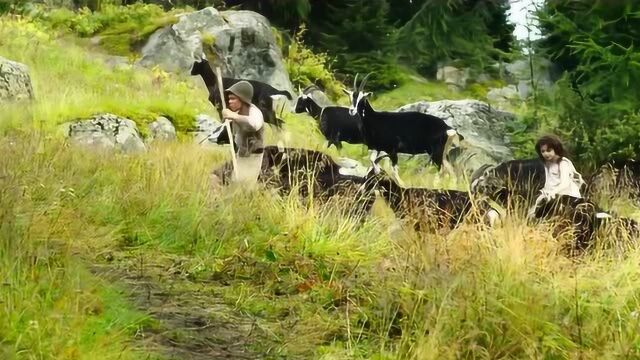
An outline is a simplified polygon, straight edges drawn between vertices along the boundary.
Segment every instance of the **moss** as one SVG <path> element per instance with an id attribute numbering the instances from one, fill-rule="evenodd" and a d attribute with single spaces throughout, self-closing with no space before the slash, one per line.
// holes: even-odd
<path id="1" fill-rule="evenodd" d="M 115 35 L 105 35 L 100 37 L 100 45 L 102 49 L 106 50 L 109 54 L 121 56 L 128 56 L 132 54 L 131 44 L 132 42 L 131 35 L 127 34 L 119 34 Z"/>
<path id="2" fill-rule="evenodd" d="M 130 22 L 119 24 L 98 34 L 101 36 L 100 46 L 109 53 L 115 55 L 127 56 L 138 51 L 144 44 L 152 34 L 160 28 L 171 25 L 179 20 L 174 16 L 165 16 L 165 17 L 155 20 L 148 24 L 138 24 Z"/>
<path id="3" fill-rule="evenodd" d="M 212 34 L 206 32 L 201 34 L 201 39 L 203 46 L 213 46 L 215 43 L 215 36 Z"/>

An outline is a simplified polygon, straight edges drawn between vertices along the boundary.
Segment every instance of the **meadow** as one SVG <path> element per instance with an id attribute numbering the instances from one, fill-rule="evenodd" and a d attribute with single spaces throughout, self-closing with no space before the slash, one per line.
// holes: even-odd
<path id="1" fill-rule="evenodd" d="M 161 359 L 175 355 L 195 359 L 222 353 L 237 357 L 347 359 L 455 359 L 459 358 L 604 359 L 640 357 L 640 251 L 636 241 L 607 228 L 592 251 L 580 257 L 568 257 L 562 248 L 572 237 L 567 233 L 553 234 L 550 224 L 529 225 L 516 213 L 495 229 L 469 222 L 449 233 L 417 234 L 399 222 L 381 200 L 375 204 L 373 214 L 363 223 L 345 216 L 340 199 L 326 205 L 265 189 L 218 188 L 211 185 L 210 172 L 228 158 L 227 148 L 203 148 L 192 143 L 188 133 L 196 113 L 214 113 L 200 79 L 168 74 L 155 69 L 106 66 L 98 49 L 90 52 L 69 34 L 58 34 L 27 18 L 5 17 L 0 20 L 0 55 L 29 65 L 36 98 L 35 102 L 1 107 L 0 114 L 0 356 L 4 359 Z M 85 151 L 66 142 L 56 130 L 61 123 L 97 112 L 111 112 L 135 120 L 144 135 L 145 125 L 161 114 L 170 115 L 180 133 L 179 142 L 153 144 L 146 153 L 137 155 Z M 269 141 L 283 140 L 290 146 L 323 148 L 323 139 L 307 116 L 288 114 L 283 132 L 268 131 Z M 401 105 L 409 95 L 422 92 L 432 100 L 451 95 L 432 83 L 397 89 L 375 99 L 382 109 Z M 411 185 L 430 185 L 435 175 L 415 162 L 401 169 Z M 348 146 L 341 155 L 331 148 L 327 153 L 364 159 L 361 146 Z M 445 181 L 440 186 L 461 187 Z"/>

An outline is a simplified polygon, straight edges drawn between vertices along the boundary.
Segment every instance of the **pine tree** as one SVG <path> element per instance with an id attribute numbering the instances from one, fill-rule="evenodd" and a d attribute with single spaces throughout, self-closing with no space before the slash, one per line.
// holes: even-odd
<path id="1" fill-rule="evenodd" d="M 412 18 L 399 29 L 397 41 L 397 47 L 405 60 L 418 65 L 425 74 L 433 73 L 438 62 L 456 59 L 461 59 L 466 66 L 483 67 L 498 58 L 511 49 L 513 42 L 513 25 L 508 22 L 506 13 L 509 8 L 509 3 L 505 0 L 484 1 L 480 0 L 426 0 Z"/>
<path id="2" fill-rule="evenodd" d="M 596 1 L 548 0 L 537 14 L 541 27 L 543 38 L 538 45 L 539 52 L 544 52 L 565 72 L 567 80 L 577 95 L 573 100 L 560 99 L 556 105 L 559 110 L 558 128 L 574 139 L 577 151 L 586 161 L 600 162 L 607 156 L 640 158 L 640 138 L 636 135 L 640 127 L 640 86 L 640 51 L 636 48 L 640 33 L 640 3 L 636 1 Z"/>
<path id="3" fill-rule="evenodd" d="M 225 0 L 226 7 L 234 7 L 239 6 L 241 9 L 254 11 L 263 15 L 269 19 L 271 23 L 277 26 L 293 31 L 303 22 L 306 21 L 311 10 L 311 4 L 310 0 Z"/>
<path id="4" fill-rule="evenodd" d="M 388 22 L 389 3 L 385 0 L 335 0 L 314 2 L 310 19 L 315 19 L 308 24 L 310 29 L 306 41 L 336 57 L 335 68 L 350 78 L 357 73 L 374 72 L 369 82 L 371 88 L 376 90 L 395 87 L 399 82 L 400 77 L 392 47 L 395 30 Z"/>

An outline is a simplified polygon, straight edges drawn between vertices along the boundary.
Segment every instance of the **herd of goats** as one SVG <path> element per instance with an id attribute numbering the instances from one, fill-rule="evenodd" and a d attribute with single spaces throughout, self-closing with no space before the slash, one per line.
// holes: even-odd
<path id="1" fill-rule="evenodd" d="M 484 222 L 494 226 L 498 208 L 514 210 L 529 208 L 546 181 L 543 163 L 538 159 L 513 160 L 494 165 L 485 165 L 474 171 L 469 180 L 470 188 L 466 191 L 405 187 L 397 172 L 398 154 L 429 154 L 432 163 L 442 171 L 452 172 L 452 166 L 447 160 L 447 153 L 463 140 L 462 136 L 438 117 L 418 112 L 389 112 L 375 111 L 368 100 L 369 93 L 364 91 L 368 75 L 357 86 L 357 74 L 352 91 L 345 90 L 351 101 L 350 107 L 328 106 L 322 107 L 309 95 L 314 86 L 301 91 L 296 102 L 295 113 L 305 112 L 315 118 L 329 145 L 341 149 L 341 142 L 366 145 L 371 152 L 371 168 L 365 176 L 349 175 L 328 155 L 322 152 L 308 149 L 265 146 L 258 182 L 286 194 L 296 189 L 302 197 L 313 195 L 317 201 L 323 202 L 338 196 L 348 196 L 352 201 L 347 203 L 349 215 L 363 219 L 370 211 L 378 193 L 382 197 L 398 217 L 411 222 L 417 231 L 452 230 L 464 221 Z M 624 229 L 624 233 L 632 238 L 640 236 L 640 226 L 636 221 L 603 210 L 590 199 L 593 189 L 592 185 L 606 173 L 612 173 L 615 190 L 623 189 L 634 196 L 640 194 L 640 165 L 633 161 L 607 163 L 591 176 L 584 190 L 589 204 L 578 211 L 567 206 L 552 212 L 560 225 L 570 225 L 573 231 L 572 249 L 584 250 L 594 243 L 593 238 L 598 230 L 613 223 L 620 225 L 609 229 Z M 284 122 L 276 117 L 272 96 L 285 96 L 292 101 L 291 94 L 255 80 L 247 80 L 254 86 L 252 102 L 262 110 L 266 123 L 280 128 Z M 194 63 L 190 74 L 202 76 L 209 92 L 209 100 L 221 114 L 221 100 L 216 75 L 205 58 Z M 233 169 L 230 161 L 214 171 L 214 175 L 224 184 L 229 184 Z M 379 165 L 379 161 L 387 156 L 392 162 L 392 175 L 387 174 Z M 227 88 L 241 79 L 222 77 L 222 86 Z M 216 139 L 218 144 L 228 143 L 229 139 L 224 130 Z"/>

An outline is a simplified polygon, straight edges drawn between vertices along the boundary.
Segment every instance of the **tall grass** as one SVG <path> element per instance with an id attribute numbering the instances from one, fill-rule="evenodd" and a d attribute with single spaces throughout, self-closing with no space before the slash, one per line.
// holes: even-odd
<path id="1" fill-rule="evenodd" d="M 29 359 L 135 359 L 142 355 L 129 342 L 138 329 L 150 323 L 145 315 L 129 309 L 120 290 L 90 275 L 76 255 L 76 242 L 80 243 L 92 238 L 91 229 L 80 230 L 73 214 L 73 207 L 68 206 L 70 200 L 75 196 L 72 189 L 66 187 L 47 172 L 47 157 L 39 155 L 37 143 L 28 138 L 2 138 L 0 144 L 3 155 L 0 164 L 0 353 L 4 359 L 20 358 Z"/>
<path id="2" fill-rule="evenodd" d="M 272 357 L 412 359 L 503 358 L 637 358 L 640 345 L 638 335 L 639 253 L 636 241 L 615 233 L 603 233 L 595 250 L 579 258 L 568 258 L 562 247 L 572 238 L 567 231 L 556 234 L 551 224 L 529 225 L 517 215 L 509 216 L 503 225 L 494 229 L 468 222 L 452 232 L 417 234 L 397 220 L 383 203 L 377 202 L 372 215 L 362 223 L 343 214 L 351 199 L 340 198 L 323 205 L 315 199 L 300 200 L 296 195 L 280 195 L 264 188 L 215 187 L 210 178 L 210 171 L 225 160 L 226 150 L 206 150 L 190 143 L 153 144 L 147 153 L 136 155 L 91 151 L 69 145 L 45 130 L 68 117 L 113 106 L 113 111 L 152 112 L 161 103 L 180 114 L 198 107 L 188 95 L 175 95 L 173 80 L 153 90 L 149 72 L 118 73 L 88 61 L 74 45 L 58 45 L 30 23 L 4 19 L 0 28 L 0 52 L 32 66 L 38 100 L 28 108 L 2 108 L 4 135 L 0 140 L 0 277 L 0 351 L 3 358 L 138 358 L 146 356 L 131 343 L 138 328 L 149 325 L 150 320 L 133 310 L 117 289 L 88 273 L 84 267 L 110 252 L 139 252 L 152 262 L 165 258 L 180 259 L 172 264 L 175 280 L 223 297 L 231 307 L 254 318 L 276 344 L 262 350 Z M 269 132 L 272 140 L 282 136 L 291 146 L 320 147 L 323 141 L 302 116 L 289 116 L 284 133 Z M 99 81 L 104 73 L 113 81 L 106 84 Z M 28 120 L 44 126 L 23 126 Z"/>

